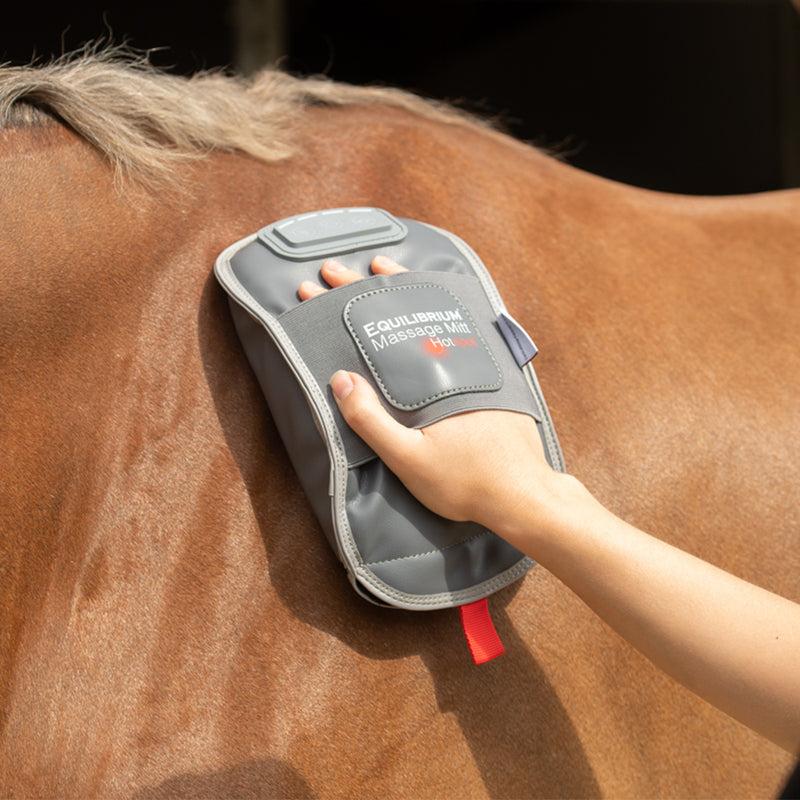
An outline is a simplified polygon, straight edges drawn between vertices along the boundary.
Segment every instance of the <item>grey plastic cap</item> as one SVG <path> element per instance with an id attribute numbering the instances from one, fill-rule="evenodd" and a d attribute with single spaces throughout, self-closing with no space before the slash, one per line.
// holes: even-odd
<path id="1" fill-rule="evenodd" d="M 293 217 L 273 224 L 258 231 L 258 238 L 275 253 L 291 260 L 301 261 L 317 257 L 338 255 L 371 246 L 387 245 L 403 240 L 407 234 L 406 226 L 383 210 L 375 208 L 343 208 Z"/>

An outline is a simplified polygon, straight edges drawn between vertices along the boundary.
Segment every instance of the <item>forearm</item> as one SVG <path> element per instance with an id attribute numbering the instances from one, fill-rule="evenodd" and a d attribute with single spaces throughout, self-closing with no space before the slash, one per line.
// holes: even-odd
<path id="1" fill-rule="evenodd" d="M 338 372 L 331 383 L 345 418 L 421 502 L 444 517 L 478 521 L 535 559 L 581 597 L 599 616 L 664 671 L 713 704 L 794 753 L 800 748 L 800 606 L 734 577 L 623 522 L 600 505 L 574 477 L 554 472 L 545 462 L 536 425 L 528 416 L 494 410 L 452 416 L 419 431 L 406 428 L 388 416 L 363 377 Z M 453 481 L 448 467 L 458 463 L 460 480 Z"/>
<path id="2" fill-rule="evenodd" d="M 661 669 L 700 696 L 792 752 L 800 751 L 800 605 L 754 586 L 630 526 L 602 507 L 577 481 L 562 475 L 554 475 L 551 485 L 510 517 L 498 532 L 535 559 L 573 590 L 606 622 Z"/>

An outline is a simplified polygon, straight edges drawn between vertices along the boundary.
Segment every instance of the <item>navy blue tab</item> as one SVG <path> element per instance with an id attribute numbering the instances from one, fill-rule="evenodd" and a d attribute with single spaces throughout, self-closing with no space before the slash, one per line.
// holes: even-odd
<path id="1" fill-rule="evenodd" d="M 499 329 L 519 367 L 523 367 L 537 355 L 538 349 L 531 338 L 523 328 L 507 312 L 501 312 L 496 321 Z"/>

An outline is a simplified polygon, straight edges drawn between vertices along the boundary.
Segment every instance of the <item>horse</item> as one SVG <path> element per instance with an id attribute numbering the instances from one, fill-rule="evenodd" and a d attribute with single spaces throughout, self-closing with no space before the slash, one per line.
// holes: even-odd
<path id="1" fill-rule="evenodd" d="M 800 308 L 800 191 L 786 190 L 749 196 L 697 197 L 663 194 L 593 176 L 457 110 L 395 89 L 353 86 L 265 70 L 248 79 L 218 72 L 176 77 L 121 51 L 88 50 L 42 65 L 0 69 L 0 561 L 2 596 L 0 663 L 0 795 L 11 797 L 344 797 L 457 798 L 774 796 L 793 758 L 663 676 L 540 566 L 489 600 L 507 654 L 479 668 L 472 664 L 453 609 L 420 613 L 373 607 L 354 594 L 309 509 L 236 336 L 224 295 L 211 274 L 215 258 L 225 247 L 276 219 L 325 207 L 374 206 L 450 230 L 469 242 L 490 269 L 513 315 L 532 333 L 540 350 L 537 369 L 571 471 L 614 513 L 684 549 L 784 596 L 800 601 L 799 458 Z"/>

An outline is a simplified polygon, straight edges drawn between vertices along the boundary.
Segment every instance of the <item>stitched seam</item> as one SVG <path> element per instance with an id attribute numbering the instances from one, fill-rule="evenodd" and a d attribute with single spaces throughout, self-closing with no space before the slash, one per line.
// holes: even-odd
<path id="1" fill-rule="evenodd" d="M 556 469 L 562 472 L 566 471 L 565 461 L 549 410 L 532 364 L 527 363 L 522 370 L 526 377 L 529 388 L 539 405 L 543 418 L 540 422 L 545 435 L 548 452 Z M 472 248 L 459 237 L 448 231 L 426 223 L 428 227 L 438 232 L 453 243 L 472 267 L 475 274 L 492 303 L 494 312 L 507 311 L 504 302 L 488 270 Z"/>
<path id="2" fill-rule="evenodd" d="M 525 555 L 519 561 L 507 570 L 486 581 L 461 590 L 424 595 L 415 595 L 394 589 L 376 576 L 362 565 L 357 572 L 360 581 L 379 596 L 405 608 L 445 608 L 479 599 L 503 588 L 524 575 L 537 563 Z"/>
<path id="3" fill-rule="evenodd" d="M 491 532 L 485 529 L 483 532 L 443 548 L 437 548 L 427 551 L 419 553 L 376 561 L 366 562 L 361 562 L 366 566 L 373 566 L 407 560 L 416 559 L 438 553 L 444 553 L 455 548 L 465 545 L 489 534 Z"/>
<path id="4" fill-rule="evenodd" d="M 219 257 L 215 265 L 215 270 L 238 304 L 258 322 L 267 332 L 296 376 L 303 393 L 318 416 L 324 431 L 322 435 L 333 464 L 333 507 L 332 512 L 335 536 L 341 556 L 348 563 L 348 568 L 356 569 L 362 559 L 351 530 L 345 506 L 345 500 L 348 466 L 346 454 L 331 410 L 320 388 L 294 344 L 276 317 L 266 310 L 238 279 L 233 270 L 230 261 L 237 248 L 254 240 L 255 235 L 227 248 Z"/>
<path id="5" fill-rule="evenodd" d="M 342 480 L 342 469 L 346 473 L 346 466 L 337 436 L 330 437 L 331 431 L 324 425 L 333 465 L 334 491 L 332 501 L 336 539 L 348 566 L 355 573 L 352 577 L 375 592 L 376 596 L 393 601 L 401 607 L 424 609 L 449 605 L 457 598 L 459 603 L 486 595 L 525 574 L 534 562 L 524 557 L 511 568 L 481 584 L 452 593 L 444 592 L 420 597 L 393 588 L 368 571 L 369 563 L 360 562 L 359 553 L 353 541 L 344 501 L 346 480 Z M 280 346 L 282 326 L 275 328 L 268 322 L 276 320 L 250 294 L 237 279 L 229 263 L 232 256 L 239 248 L 257 238 L 255 234 L 227 248 L 217 259 L 215 270 L 234 300 L 267 329 L 276 345 Z M 485 267 L 469 247 L 452 234 L 440 231 L 464 256 L 492 305 L 497 304 L 504 308 L 496 288 Z M 533 369 L 529 365 L 525 370 L 528 386 L 544 415 L 543 432 L 551 454 L 561 455 L 554 429 Z M 377 565 L 433 554 L 440 551 L 434 551 L 370 563 Z M 294 371 L 299 364 L 282 348 L 284 356 Z M 445 549 L 453 548 L 484 535 L 487 531 Z M 318 411 L 325 420 L 327 407 L 325 403 Z M 297 375 L 305 392 L 309 389 L 304 381 Z M 432 283 L 430 285 L 452 293 L 445 287 Z M 472 320 L 472 315 L 467 311 L 467 316 Z"/>
<path id="6" fill-rule="evenodd" d="M 346 305 L 344 311 L 344 317 L 346 325 L 368 365 L 373 376 L 387 398 L 398 408 L 409 410 L 415 410 L 443 397 L 473 391 L 482 391 L 495 389 L 502 385 L 502 373 L 491 350 L 484 339 L 472 315 L 466 307 L 457 296 L 445 287 L 434 283 L 417 283 L 415 284 L 380 288 L 351 298 Z M 402 403 L 395 398 L 382 379 L 380 373 L 363 344 L 350 319 L 350 308 L 356 302 L 367 298 L 371 296 L 389 292 L 402 291 L 419 288 L 434 288 L 445 292 L 455 300 L 458 306 L 462 308 L 469 319 L 477 336 L 491 360 L 498 374 L 498 378 L 493 384 L 475 384 L 453 388 L 430 395 L 413 404 Z"/>

